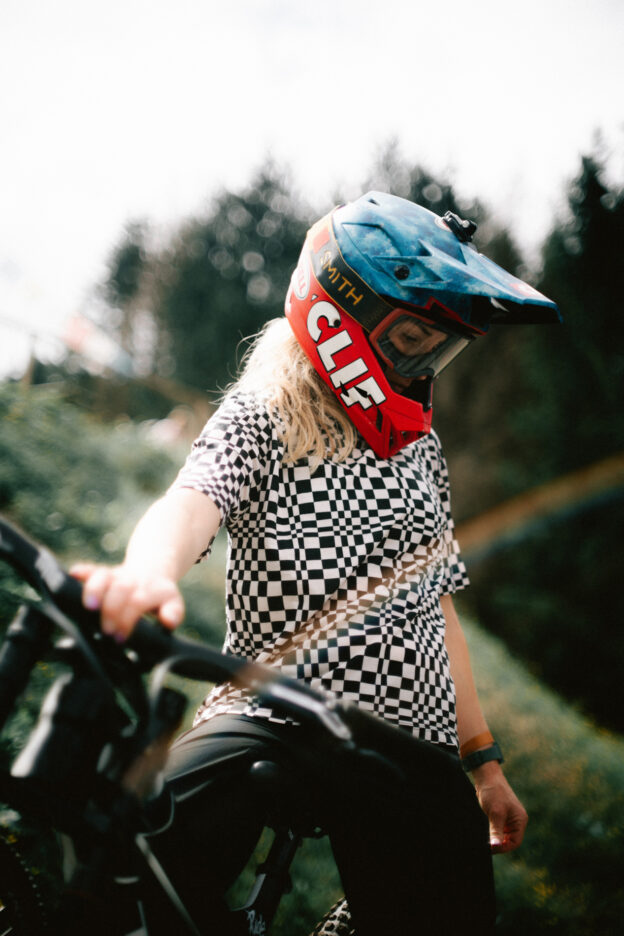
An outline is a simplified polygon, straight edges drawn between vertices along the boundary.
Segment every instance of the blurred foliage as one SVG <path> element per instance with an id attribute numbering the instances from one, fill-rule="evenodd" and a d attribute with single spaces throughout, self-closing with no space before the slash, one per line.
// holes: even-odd
<path id="1" fill-rule="evenodd" d="M 0 513 L 67 561 L 81 558 L 113 562 L 122 558 L 124 545 L 137 519 L 174 476 L 180 452 L 175 459 L 149 442 L 143 429 L 125 419 L 108 426 L 87 416 L 81 409 L 65 401 L 58 385 L 27 387 L 8 383 L 0 387 Z M 35 823 L 23 820 L 15 810 L 0 806 L 0 826 L 17 845 L 47 902 L 54 902 L 58 888 L 59 849 L 55 838 Z M 3 729 L 0 745 L 0 764 L 11 764 L 37 720 L 42 702 L 62 670 L 58 665 L 41 662 L 35 668 L 17 709 Z M 220 587 L 213 590 L 209 600 L 195 573 L 183 588 L 188 612 L 185 631 L 217 644 L 221 640 L 224 616 L 221 572 Z M 32 598 L 32 593 L 6 565 L 0 563 L 0 635 L 13 618 L 22 600 Z M 179 686 L 190 694 L 189 714 L 196 708 L 206 688 L 189 683 Z M 224 564 L 221 558 L 208 581 L 213 584 Z"/>
<path id="2" fill-rule="evenodd" d="M 520 543 L 497 551 L 484 563 L 473 568 L 468 564 L 473 584 L 470 598 L 474 612 L 485 626 L 505 639 L 509 647 L 530 665 L 533 672 L 583 707 L 604 725 L 620 732 L 624 729 L 624 694 L 622 688 L 622 662 L 624 658 L 624 636 L 621 625 L 624 614 L 624 602 L 619 586 L 622 562 L 622 531 L 624 527 L 624 492 L 618 491 L 619 496 L 596 503 L 533 531 Z"/>
<path id="3" fill-rule="evenodd" d="M 564 326 L 492 326 L 486 340 L 475 342 L 435 384 L 434 421 L 443 442 L 451 476 L 455 520 L 472 517 L 513 495 L 619 450 L 623 436 L 624 322 L 618 311 L 624 273 L 620 261 L 623 222 L 622 192 L 606 183 L 600 156 L 584 157 L 578 176 L 569 186 L 567 212 L 557 219 L 543 249 L 543 269 L 538 275 L 527 270 L 513 233 L 477 199 L 458 196 L 452 184 L 403 159 L 395 142 L 384 147 L 359 191 L 376 188 L 407 197 L 442 215 L 448 209 L 478 222 L 475 246 L 507 269 L 530 280 L 561 305 Z M 283 172 L 267 162 L 242 191 L 220 193 L 205 214 L 186 223 L 164 243 L 157 243 L 143 222 L 127 227 L 112 258 L 103 294 L 110 306 L 110 324 L 134 354 L 149 309 L 152 365 L 158 373 L 172 374 L 179 382 L 213 392 L 227 384 L 235 372 L 241 338 L 256 331 L 267 318 L 282 312 L 283 296 L 309 222 L 331 206 L 313 213 L 299 202 Z M 539 673 L 612 726 L 622 728 L 624 707 L 614 705 L 617 674 L 608 657 L 622 644 L 614 633 L 623 603 L 613 572 L 619 546 L 617 527 L 622 515 L 622 502 L 566 520 L 472 568 L 474 608 L 487 627 L 504 637 Z M 126 398 L 144 416 L 149 397 Z M 582 670 L 589 653 L 597 676 L 589 678 Z M 115 383 L 100 403 L 115 406 Z M 579 548 L 564 547 L 578 538 Z M 606 604 L 616 613 L 601 613 Z M 603 518 L 613 510 L 613 522 Z"/>
<path id="4" fill-rule="evenodd" d="M 173 476 L 175 469 L 172 460 L 149 445 L 129 419 L 119 420 L 112 429 L 88 417 L 76 407 L 66 404 L 51 384 L 28 389 L 10 383 L 0 387 L 0 419 L 3 425 L 0 440 L 0 511 L 28 529 L 29 534 L 62 554 L 84 554 L 85 558 L 97 558 L 116 561 L 121 557 L 126 538 L 147 502 L 159 494 L 166 479 Z"/>
<path id="5" fill-rule="evenodd" d="M 583 157 L 579 174 L 569 186 L 567 216 L 556 222 L 543 248 L 543 271 L 537 287 L 557 299 L 564 318 L 564 327 L 527 329 L 523 359 L 524 387 L 512 415 L 523 444 L 516 468 L 518 476 L 509 480 L 516 487 L 534 483 L 593 462 L 621 449 L 624 432 L 624 320 L 621 311 L 624 277 L 622 254 L 624 246 L 624 191 L 606 182 L 604 166 L 597 155 Z"/>
<path id="6" fill-rule="evenodd" d="M 65 402 L 53 386 L 28 388 L 6 383 L 0 389 L 0 513 L 24 529 L 27 534 L 63 557 L 74 560 L 79 558 L 114 563 L 122 558 L 126 542 L 136 522 L 147 507 L 173 480 L 182 452 L 169 453 L 149 442 L 143 429 L 126 419 L 110 426 L 91 419 L 76 407 Z M 188 610 L 186 628 L 192 633 L 219 643 L 223 632 L 223 597 L 207 603 L 203 592 L 197 586 L 199 571 L 190 575 L 184 589 Z M 13 573 L 0 565 L 0 620 L 4 627 L 13 616 L 23 592 Z M 38 705 L 39 691 L 37 687 L 25 701 L 26 709 Z M 218 576 L 223 560 L 215 564 L 212 576 Z M 42 686 L 49 677 L 41 674 Z"/>
<path id="7" fill-rule="evenodd" d="M 142 276 L 144 272 L 147 256 L 146 242 L 147 232 L 147 224 L 139 222 L 131 222 L 126 228 L 122 239 L 115 249 L 109 261 L 109 275 L 103 291 L 106 299 L 111 306 L 124 311 L 139 294 Z"/>
<path id="8" fill-rule="evenodd" d="M 111 373 L 101 373 L 102 369 L 91 368 L 78 354 L 70 354 L 61 362 L 44 364 L 37 362 L 32 371 L 32 385 L 52 385 L 62 399 L 103 420 L 117 423 L 122 416 L 139 422 L 167 418 L 173 409 L 181 405 L 191 408 L 199 415 L 214 408 L 206 396 L 181 384 L 164 381 L 153 375 L 147 375 L 143 378 L 130 378 Z"/>
<path id="9" fill-rule="evenodd" d="M 507 775 L 529 812 L 530 820 L 523 846 L 515 853 L 495 858 L 499 912 L 498 932 L 508 935 L 555 933 L 570 936 L 615 936 L 620 932 L 624 909 L 624 889 L 619 868 L 624 842 L 624 741 L 590 722 L 541 683 L 516 660 L 502 642 L 464 621 L 477 683 L 491 729 L 504 746 Z"/>
<path id="10" fill-rule="evenodd" d="M 242 339 L 257 332 L 265 321 L 282 313 L 285 294 L 311 217 L 291 190 L 281 171 L 269 161 L 257 171 L 249 185 L 239 192 L 221 191 L 204 215 L 185 222 L 166 244 L 148 249 L 145 225 L 131 225 L 111 257 L 108 279 L 102 291 L 106 299 L 117 310 L 116 334 L 126 349 L 136 353 L 137 343 L 147 327 L 144 310 L 149 309 L 149 324 L 152 329 L 152 366 L 155 372 L 189 386 L 216 393 L 234 378 L 237 366 L 237 350 Z"/>
<path id="11" fill-rule="evenodd" d="M 624 439 L 624 322 L 620 309 L 624 278 L 621 256 L 624 243 L 624 194 L 603 182 L 604 170 L 597 157 L 584 157 L 579 175 L 568 188 L 568 216 L 556 223 L 545 244 L 540 288 L 559 302 L 564 319 L 563 327 L 523 327 L 515 357 L 514 382 L 517 397 L 504 418 L 510 442 L 496 464 L 504 493 L 513 494 L 622 450 Z M 621 685 L 621 664 L 624 657 L 624 637 L 619 624 L 624 617 L 624 598 L 619 587 L 624 521 L 624 493 L 621 489 L 606 500 L 587 504 L 534 532 L 520 544 L 500 551 L 472 571 L 474 608 L 481 622 L 506 640 L 548 682 L 584 706 L 607 726 L 624 730 L 624 701 Z"/>
<path id="12" fill-rule="evenodd" d="M 493 730 L 504 739 L 510 776 L 532 814 L 527 841 L 519 854 L 496 859 L 501 933 L 586 935 L 618 933 L 624 900 L 616 871 L 622 844 L 622 742 L 590 724 L 535 680 L 539 675 L 606 725 L 621 730 L 624 722 L 620 683 L 622 598 L 618 586 L 624 499 L 583 505 L 469 569 L 474 585 L 462 599 L 484 626 L 503 638 L 513 654 L 527 663 L 531 676 L 492 637 L 470 628 L 474 662 Z M 456 361 L 435 387 L 435 421 L 449 461 L 456 519 L 471 517 L 513 495 L 621 450 L 624 415 L 624 321 L 621 314 L 624 199 L 621 190 L 607 182 L 600 155 L 586 156 L 568 191 L 567 213 L 557 219 L 543 249 L 541 274 L 528 273 L 513 234 L 476 199 L 460 199 L 451 184 L 404 160 L 388 145 L 361 189 L 380 188 L 412 199 L 439 213 L 449 210 L 478 221 L 477 247 L 509 270 L 527 278 L 561 305 L 563 327 L 497 326 Z M 215 393 L 235 375 L 240 340 L 282 311 L 284 294 L 308 224 L 331 206 L 313 212 L 302 204 L 279 168 L 267 162 L 242 191 L 220 193 L 205 212 L 159 243 L 145 223 L 129 225 L 111 257 L 100 321 L 135 358 L 143 372 L 173 378 L 178 385 Z M 147 444 L 144 432 L 118 414 L 144 419 L 163 416 L 169 400 L 144 384 L 131 385 L 72 370 L 75 362 L 34 378 L 57 381 L 25 392 L 13 386 L 0 391 L 0 510 L 61 554 L 116 560 L 136 518 L 173 477 L 181 452 L 171 457 Z M 306 843 L 297 860 L 289 923 L 278 924 L 277 932 L 302 935 L 324 911 L 339 887 L 325 842 Z M 216 541 L 217 560 L 194 570 L 185 586 L 188 631 L 219 644 L 223 631 L 223 541 Z M 51 676 L 41 670 L 15 730 L 23 733 Z M 64 398 L 106 417 L 112 425 L 97 424 Z M 195 704 L 204 688 L 188 685 Z M 7 620 L 6 596 L 0 594 L 0 614 Z"/>
<path id="13" fill-rule="evenodd" d="M 494 734 L 501 739 L 506 759 L 506 773 L 529 812 L 530 820 L 524 843 L 518 851 L 494 858 L 498 908 L 496 933 L 506 936 L 597 936 L 619 936 L 624 912 L 624 892 L 620 870 L 624 831 L 621 820 L 624 808 L 624 741 L 593 725 L 548 689 L 511 656 L 505 645 L 462 616 L 482 702 Z M 293 866 L 293 891 L 285 898 L 272 931 L 277 936 L 305 936 L 342 892 L 328 841 L 305 840 Z M 269 842 L 261 841 L 254 864 L 262 860 Z M 254 878 L 249 870 L 247 884 Z"/>

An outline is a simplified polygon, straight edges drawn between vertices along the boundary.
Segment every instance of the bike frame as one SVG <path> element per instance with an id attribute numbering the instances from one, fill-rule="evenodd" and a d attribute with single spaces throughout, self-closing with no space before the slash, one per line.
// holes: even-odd
<path id="1" fill-rule="evenodd" d="M 169 672 L 204 682 L 232 681 L 251 690 L 274 709 L 292 717 L 307 729 L 315 747 L 334 758 L 364 756 L 368 770 L 378 770 L 385 781 L 400 782 L 402 775 L 394 760 L 376 750 L 358 748 L 357 726 L 366 720 L 383 741 L 411 745 L 413 739 L 350 705 L 324 697 L 304 683 L 287 678 L 272 670 L 180 637 L 147 620 L 139 621 L 129 640 L 121 646 L 100 631 L 99 615 L 82 607 L 80 583 L 68 575 L 54 556 L 0 517 L 0 556 L 39 594 L 38 602 L 26 602 L 8 629 L 0 649 L 0 730 L 14 711 L 38 661 L 54 661 L 63 670 L 42 706 L 38 723 L 9 770 L 0 771 L 0 801 L 70 838 L 77 859 L 60 901 L 54 932 L 67 934 L 106 932 L 107 936 L 151 936 L 142 911 L 146 893 L 155 886 L 177 913 L 180 935 L 200 933 L 145 837 L 145 805 L 158 787 L 170 740 L 178 729 L 187 698 L 164 685 Z M 266 934 L 280 900 L 289 885 L 288 871 L 302 835 L 286 827 L 279 830 L 245 906 L 231 911 L 240 918 L 240 932 Z M 118 858 L 122 855 L 131 872 L 119 873 Z M 114 921 L 110 920 L 110 906 L 115 906 Z"/>

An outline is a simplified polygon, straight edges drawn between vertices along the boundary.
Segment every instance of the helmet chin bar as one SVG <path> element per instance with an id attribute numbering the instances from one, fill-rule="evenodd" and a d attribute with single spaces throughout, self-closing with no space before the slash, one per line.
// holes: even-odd
<path id="1" fill-rule="evenodd" d="M 400 391 L 400 395 L 421 405 L 425 412 L 432 409 L 433 385 L 437 375 L 431 374 L 422 374 L 412 379 L 409 385 Z M 371 349 L 377 360 L 384 374 L 390 385 L 392 385 L 393 375 L 392 369 L 389 366 L 381 357 L 373 345 L 371 343 Z"/>
<path id="2" fill-rule="evenodd" d="M 434 377 L 430 375 L 414 379 L 409 387 L 403 393 L 407 398 L 415 401 L 421 404 L 425 412 L 429 411 L 432 407 L 433 389 Z"/>
<path id="3" fill-rule="evenodd" d="M 430 378 L 412 382 L 424 385 L 415 389 L 409 388 L 415 397 L 396 390 L 391 386 L 362 326 L 350 315 L 338 306 L 322 288 L 315 276 L 305 250 L 293 277 L 285 306 L 286 315 L 298 341 L 322 380 L 336 397 L 358 431 L 379 457 L 386 458 L 429 432 L 431 425 Z"/>

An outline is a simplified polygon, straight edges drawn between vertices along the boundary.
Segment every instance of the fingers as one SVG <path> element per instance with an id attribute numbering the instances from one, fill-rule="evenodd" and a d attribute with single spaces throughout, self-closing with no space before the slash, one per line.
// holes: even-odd
<path id="1" fill-rule="evenodd" d="M 496 838 L 500 838 L 500 844 L 494 846 L 492 840 L 492 834 L 490 839 L 493 853 L 503 853 L 512 851 L 518 847 L 522 843 L 524 836 L 528 820 L 527 814 L 523 811 L 522 815 L 510 817 L 503 827 L 502 838 L 496 832 Z"/>
<path id="2" fill-rule="evenodd" d="M 158 615 L 159 619 L 163 625 L 171 629 L 176 628 L 183 621 L 185 610 L 184 601 L 179 593 L 164 603 L 161 607 Z"/>
<path id="3" fill-rule="evenodd" d="M 84 582 L 83 594 L 83 605 L 90 610 L 97 610 L 101 608 L 106 594 L 116 570 L 114 568 L 103 566 L 98 566 L 94 564 L 90 568 L 85 564 L 84 576 L 77 575 L 72 568 L 72 574 L 79 578 Z"/>
<path id="4" fill-rule="evenodd" d="M 528 821 L 528 814 L 518 802 L 517 807 L 514 803 L 509 811 L 503 808 L 492 808 L 488 814 L 489 822 L 490 846 L 493 853 L 503 853 L 511 851 L 518 847 L 522 842 Z"/>
<path id="5" fill-rule="evenodd" d="M 69 574 L 73 577 L 84 582 L 88 577 L 96 568 L 96 564 L 89 562 L 77 562 L 72 565 L 69 570 Z"/>
<path id="6" fill-rule="evenodd" d="M 491 807 L 488 812 L 489 826 L 489 838 L 491 850 L 495 852 L 501 851 L 503 847 L 505 832 L 506 811 L 501 808 Z"/>
<path id="7" fill-rule="evenodd" d="M 126 639 L 132 631 L 134 625 L 142 614 L 158 610 L 158 595 L 150 595 L 143 585 L 139 584 L 130 576 L 124 575 L 123 570 L 119 568 L 107 581 L 101 596 L 100 608 L 101 612 L 102 629 L 105 633 L 116 636 L 120 639 Z M 89 600 L 93 595 L 97 595 L 104 581 L 104 577 L 97 577 L 94 589 L 86 594 L 85 601 Z"/>
<path id="8" fill-rule="evenodd" d="M 102 630 L 119 641 L 125 640 L 130 634 L 138 619 L 149 612 L 155 614 L 166 628 L 174 628 L 182 622 L 184 615 L 184 602 L 175 582 L 163 576 L 143 575 L 123 566 L 113 567 L 100 566 L 89 563 L 78 563 L 69 570 L 73 576 L 84 582 L 83 595 L 83 605 L 90 610 L 100 610 Z"/>
<path id="9" fill-rule="evenodd" d="M 486 782 L 477 782 L 477 792 L 480 804 L 489 819 L 489 835 L 491 851 L 496 854 L 512 851 L 521 844 L 528 821 L 528 814 L 500 771 Z"/>

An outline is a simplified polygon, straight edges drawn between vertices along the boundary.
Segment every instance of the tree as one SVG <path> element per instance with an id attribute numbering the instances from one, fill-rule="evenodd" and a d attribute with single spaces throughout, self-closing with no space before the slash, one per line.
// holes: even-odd
<path id="1" fill-rule="evenodd" d="M 285 174 L 269 161 L 259 168 L 249 185 L 238 192 L 223 190 L 214 199 L 205 215 L 192 218 L 182 225 L 164 248 L 149 247 L 149 229 L 142 223 L 129 224 L 109 263 L 109 275 L 102 292 L 108 304 L 107 322 L 122 345 L 136 357 L 142 348 L 145 361 L 146 331 L 151 340 L 148 354 L 151 371 L 186 385 L 214 393 L 227 384 L 235 374 L 242 350 L 241 340 L 258 331 L 267 319 L 282 314 L 284 297 L 309 224 L 332 205 L 313 212 L 296 197 Z M 459 200 L 451 184 L 399 156 L 391 143 L 382 152 L 360 192 L 376 187 L 411 199 L 442 215 L 447 209 L 476 220 L 480 223 L 478 246 L 510 269 L 521 261 L 511 235 L 490 217 L 484 206 L 475 199 Z M 453 423 L 452 388 L 467 382 L 461 366 L 448 384 L 451 401 L 448 423 Z M 473 392 L 466 398 L 474 402 L 473 415 L 484 421 L 491 413 L 491 401 L 484 410 Z M 495 342 L 488 339 L 489 359 L 496 357 Z M 456 424 L 449 436 L 461 437 Z M 333 203 L 344 201 L 344 195 L 337 194 Z"/>
<path id="2" fill-rule="evenodd" d="M 140 317 L 137 306 L 144 291 L 149 253 L 147 243 L 148 227 L 145 222 L 132 221 L 127 225 L 120 241 L 111 254 L 108 264 L 108 277 L 101 289 L 102 296 L 105 302 L 105 312 L 106 320 L 101 323 L 111 332 L 125 351 L 135 357 L 140 347 L 140 340 L 136 334 L 140 327 Z"/>
<path id="3" fill-rule="evenodd" d="M 541 288 L 557 296 L 564 314 L 565 326 L 561 335 L 547 332 L 540 340 L 533 359 L 535 365 L 531 372 L 535 398 L 543 385 L 542 402 L 537 401 L 538 407 L 557 417 L 553 424 L 552 470 L 589 463 L 621 449 L 624 426 L 624 318 L 621 313 L 621 299 L 624 288 L 624 267 L 621 260 L 624 243 L 624 192 L 604 182 L 605 167 L 596 155 L 583 157 L 580 172 L 568 190 L 569 216 L 553 229 L 545 245 Z M 555 348 L 557 352 L 557 366 L 551 367 Z M 539 438 L 540 430 L 534 425 L 533 430 Z"/>
<path id="4" fill-rule="evenodd" d="M 434 425 L 441 438 L 452 479 L 454 514 L 458 520 L 475 515 L 492 506 L 505 497 L 504 473 L 500 469 L 501 462 L 506 460 L 515 442 L 511 416 L 516 399 L 518 372 L 520 368 L 519 331 L 514 326 L 492 326 L 485 340 L 477 340 L 437 380 L 434 389 Z M 398 154 L 396 143 L 390 142 L 381 152 L 364 188 L 388 191 L 411 200 L 440 215 L 449 211 L 474 221 L 478 226 L 474 241 L 475 247 L 510 272 L 523 275 L 523 259 L 511 232 L 495 217 L 479 199 L 460 197 L 450 182 L 434 175 L 421 165 L 411 164 Z"/>
<path id="5" fill-rule="evenodd" d="M 621 451 L 624 426 L 624 321 L 620 309 L 624 277 L 621 256 L 624 239 L 624 193 L 606 183 L 602 161 L 595 155 L 583 157 L 579 174 L 569 187 L 567 216 L 557 221 L 545 243 L 540 288 L 560 304 L 564 326 L 523 328 L 522 357 L 513 416 L 515 443 L 504 466 L 510 494 Z M 558 523 L 536 530 L 528 540 L 496 556 L 474 574 L 476 606 L 481 620 L 498 633 L 550 683 L 585 706 L 606 725 L 622 730 L 624 723 L 619 672 L 614 664 L 624 654 L 624 638 L 619 622 L 624 614 L 624 602 L 619 584 L 624 503 L 621 489 L 606 499 L 582 505 Z"/>
<path id="6" fill-rule="evenodd" d="M 269 163 L 260 169 L 248 187 L 238 193 L 224 191 L 216 197 L 207 217 L 190 220 L 180 232 L 172 245 L 152 262 L 155 282 L 152 313 L 157 324 L 158 340 L 155 363 L 157 371 L 189 385 L 213 392 L 225 386 L 234 377 L 241 339 L 258 331 L 267 320 L 282 313 L 285 294 L 303 242 L 310 219 L 275 166 Z"/>

